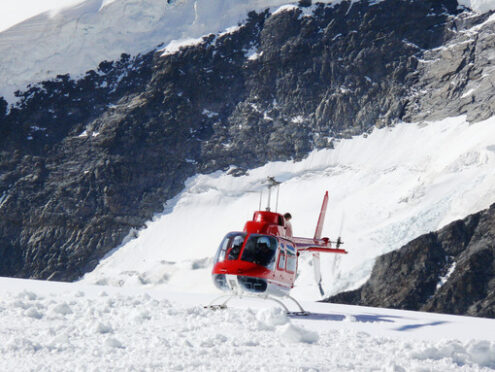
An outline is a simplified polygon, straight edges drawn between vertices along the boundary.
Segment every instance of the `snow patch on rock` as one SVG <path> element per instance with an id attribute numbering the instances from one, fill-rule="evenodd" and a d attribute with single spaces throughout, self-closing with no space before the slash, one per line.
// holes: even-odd
<path id="1" fill-rule="evenodd" d="M 483 13 L 495 10 L 495 0 L 458 0 L 458 4 L 461 5 L 465 6 L 471 9 L 476 12 Z"/>

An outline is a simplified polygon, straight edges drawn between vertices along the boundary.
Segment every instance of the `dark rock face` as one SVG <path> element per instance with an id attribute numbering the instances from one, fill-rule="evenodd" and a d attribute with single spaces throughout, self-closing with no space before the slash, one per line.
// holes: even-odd
<path id="1" fill-rule="evenodd" d="M 369 280 L 359 289 L 339 294 L 328 299 L 328 302 L 355 304 L 361 305 L 468 315 L 495 318 L 495 203 L 489 209 L 470 216 L 463 220 L 455 221 L 437 232 L 433 232 L 419 237 L 398 250 L 378 257 Z"/>
<path id="2" fill-rule="evenodd" d="M 138 228 L 163 208 L 163 202 L 179 193 L 186 178 L 200 172 L 211 172 L 235 166 L 234 174 L 243 174 L 249 169 L 274 160 L 300 159 L 316 148 L 332 147 L 332 138 L 357 134 L 404 119 L 414 120 L 439 103 L 443 96 L 431 102 L 410 96 L 417 85 L 424 89 L 435 82 L 435 69 L 418 68 L 422 60 L 442 46 L 461 37 L 458 30 L 482 22 L 486 17 L 465 16 L 454 0 L 432 0 L 363 2 L 344 2 L 330 7 L 301 0 L 301 8 L 271 16 L 268 11 L 250 14 L 245 25 L 232 34 L 206 36 L 200 45 L 183 49 L 177 54 L 162 57 L 160 52 L 132 57 L 124 54 L 120 61 L 101 63 L 96 71 L 89 71 L 84 78 L 75 81 L 67 75 L 31 86 L 24 92 L 18 92 L 19 103 L 7 112 L 4 101 L 0 102 L 0 275 L 63 280 L 72 280 L 95 267 L 99 258 L 122 241 L 132 228 Z M 443 76 L 441 83 L 447 86 L 457 77 L 452 74 Z M 452 106 L 452 113 L 458 113 L 458 106 Z M 302 14 L 312 8 L 312 16 Z"/>

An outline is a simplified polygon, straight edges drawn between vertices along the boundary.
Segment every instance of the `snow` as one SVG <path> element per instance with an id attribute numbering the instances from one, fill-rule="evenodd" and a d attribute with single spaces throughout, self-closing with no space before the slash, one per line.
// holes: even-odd
<path id="1" fill-rule="evenodd" d="M 465 6 L 471 9 L 476 12 L 483 13 L 495 10 L 495 0 L 458 0 L 458 4 L 461 5 Z"/>
<path id="2" fill-rule="evenodd" d="M 162 52 L 162 57 L 169 55 L 177 53 L 180 49 L 185 47 L 194 46 L 201 44 L 203 42 L 203 38 L 186 38 L 188 39 L 180 40 L 173 40 L 163 49 L 158 51 Z"/>
<path id="3" fill-rule="evenodd" d="M 12 26 L 29 18 L 48 11 L 55 12 L 62 8 L 75 5 L 84 1 L 85 0 L 45 0 L 41 1 L 37 0 L 2 0 L 0 7 L 0 32 L 5 30 Z"/>
<path id="4" fill-rule="evenodd" d="M 48 0 L 41 6 L 30 0 L 28 9 L 19 13 L 17 17 L 4 17 L 4 27 L 14 26 L 0 33 L 0 52 L 2 59 L 0 66 L 0 96 L 4 96 L 11 104 L 15 99 L 13 92 L 25 88 L 27 84 L 52 78 L 59 74 L 69 73 L 75 78 L 91 69 L 95 69 L 101 61 L 119 59 L 122 52 L 133 55 L 155 50 L 159 44 L 166 45 L 165 55 L 176 52 L 180 46 L 193 45 L 199 42 L 203 36 L 221 32 L 234 32 L 240 23 L 246 19 L 249 12 L 253 10 L 261 11 L 267 8 L 277 9 L 281 6 L 298 2 L 287 0 L 176 0 L 169 4 L 164 0 Z M 13 0 L 1 1 L 0 14 L 12 8 Z M 323 3 L 337 3 L 341 0 L 324 0 Z M 12 24 L 30 16 L 34 16 L 14 25 Z"/>
<path id="5" fill-rule="evenodd" d="M 476 89 L 472 88 L 471 88 L 462 95 L 461 98 L 465 98 L 471 95 L 475 92 Z"/>
<path id="6" fill-rule="evenodd" d="M 327 293 L 354 286 L 368 276 L 374 257 L 395 248 L 421 233 L 436 229 L 452 220 L 486 207 L 495 200 L 495 118 L 469 125 L 464 116 L 436 122 L 398 125 L 335 143 L 335 149 L 316 151 L 301 162 L 277 162 L 249 171 L 248 175 L 235 178 L 223 172 L 193 177 L 187 181 L 186 189 L 167 204 L 163 213 L 148 223 L 146 229 L 134 231 L 90 273 L 74 284 L 0 278 L 0 371 L 127 370 L 246 371 L 250 370 L 307 371 L 377 370 L 382 371 L 432 370 L 437 371 L 486 371 L 495 369 L 495 320 L 313 302 L 318 297 L 309 260 L 302 259 L 299 277 L 293 294 L 310 314 L 305 317 L 290 316 L 269 302 L 245 298 L 232 300 L 227 310 L 204 309 L 219 293 L 211 285 L 210 272 L 216 246 L 228 230 L 239 230 L 257 207 L 260 182 L 270 174 L 283 182 L 279 206 L 292 212 L 295 234 L 312 236 L 324 190 L 329 189 L 331 197 L 324 233 L 335 238 L 341 228 L 343 211 L 346 216 L 342 235 L 350 254 L 346 256 L 322 256 L 324 283 Z M 455 268 L 453 264 L 445 278 L 439 278 L 440 285 Z M 333 264 L 338 257 L 342 264 Z"/>
<path id="7" fill-rule="evenodd" d="M 495 320 L 416 312 L 318 303 L 302 303 L 312 313 L 306 317 L 288 316 L 278 308 L 260 300 L 233 300 L 230 309 L 215 311 L 201 307 L 212 299 L 211 295 L 195 293 L 187 294 L 140 288 L 131 289 L 91 286 L 80 283 L 62 283 L 0 278 L 0 371 L 132 370 L 239 371 L 262 370 L 291 371 L 331 371 L 354 370 L 399 371 L 419 370 L 452 371 L 487 371 L 495 368 Z"/>
<path id="8" fill-rule="evenodd" d="M 293 11 L 298 8 L 296 5 L 284 5 L 275 10 L 272 14 L 275 15 L 279 14 L 283 12 L 289 11 Z"/>
<path id="9" fill-rule="evenodd" d="M 259 58 L 263 55 L 263 51 L 259 52 L 257 47 L 255 46 L 254 46 L 249 49 L 245 51 L 245 55 L 248 60 L 253 61 L 257 60 Z"/>
<path id="10" fill-rule="evenodd" d="M 5 192 L 4 191 L 0 197 L 0 208 L 2 207 L 7 198 L 7 193 Z"/>
<path id="11" fill-rule="evenodd" d="M 436 290 L 438 290 L 444 285 L 455 270 L 456 266 L 456 262 L 453 262 L 449 268 L 445 276 L 440 277 L 436 287 Z"/>
<path id="12" fill-rule="evenodd" d="M 203 115 L 207 116 L 208 118 L 212 118 L 220 116 L 219 115 L 219 113 L 215 112 L 205 109 L 203 109 L 202 114 Z"/>
<path id="13" fill-rule="evenodd" d="M 268 175 L 284 182 L 280 190 L 280 212 L 290 211 L 293 217 L 292 224 L 296 236 L 313 236 L 324 192 L 329 190 L 330 200 L 323 234 L 334 240 L 341 235 L 349 254 L 344 256 L 321 255 L 323 287 L 327 295 L 358 287 L 369 277 L 375 258 L 379 255 L 399 248 L 419 235 L 437 230 L 450 222 L 485 208 L 495 201 L 495 118 L 472 124 L 467 123 L 464 116 L 436 122 L 397 125 L 392 128 L 377 129 L 370 134 L 336 142 L 333 150 L 314 151 L 302 162 L 276 162 L 250 171 L 247 176 L 233 177 L 224 172 L 196 176 L 189 179 L 183 192 L 167 203 L 162 214 L 155 216 L 137 236 L 118 247 L 99 264 L 94 271 L 85 275 L 82 282 L 127 287 L 143 286 L 185 292 L 218 293 L 210 278 L 212 259 L 219 243 L 227 232 L 241 230 L 259 204 L 259 192 Z M 314 283 L 310 257 L 302 255 L 300 261 L 299 275 L 292 293 L 297 299 L 314 300 L 321 297 Z"/>
<path id="14" fill-rule="evenodd" d="M 298 115 L 294 117 L 291 120 L 291 122 L 299 124 L 302 124 L 304 121 L 304 117 L 302 115 Z"/>

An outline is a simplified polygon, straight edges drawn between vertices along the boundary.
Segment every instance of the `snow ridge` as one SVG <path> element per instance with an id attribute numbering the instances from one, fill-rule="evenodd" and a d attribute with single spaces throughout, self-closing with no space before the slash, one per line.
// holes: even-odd
<path id="1" fill-rule="evenodd" d="M 45 12 L 16 25 L 0 33 L 0 52 L 2 59 L 0 66 L 0 94 L 10 102 L 15 101 L 14 92 L 19 89 L 23 89 L 29 84 L 53 78 L 58 74 L 69 73 L 76 78 L 105 60 L 117 60 L 122 53 L 135 55 L 153 50 L 159 45 L 170 45 L 170 52 L 177 51 L 172 46 L 176 47 L 186 40 L 196 40 L 211 33 L 217 33 L 236 26 L 246 18 L 249 11 L 277 7 L 296 2 L 288 0 L 178 0 L 168 3 L 163 0 L 86 0 L 73 6 Z M 324 0 L 323 3 L 337 3 L 342 0 Z"/>

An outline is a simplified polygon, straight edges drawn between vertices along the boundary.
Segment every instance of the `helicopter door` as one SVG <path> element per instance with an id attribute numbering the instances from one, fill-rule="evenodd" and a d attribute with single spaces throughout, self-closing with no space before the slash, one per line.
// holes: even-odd
<path id="1" fill-rule="evenodd" d="M 278 258 L 277 271 L 281 271 L 281 272 L 285 271 L 286 259 L 285 250 L 285 246 L 282 244 L 280 244 L 279 256 Z"/>
<path id="2" fill-rule="evenodd" d="M 292 287 L 295 280 L 295 278 L 297 270 L 297 259 L 296 252 L 295 248 L 291 245 L 287 243 L 286 250 L 286 271 L 288 275 L 288 279 L 292 282 Z"/>
<path id="3" fill-rule="evenodd" d="M 281 243 L 279 243 L 279 248 L 280 246 L 275 275 L 275 280 L 280 283 L 282 282 L 285 283 L 285 276 L 286 258 L 285 245 Z"/>

